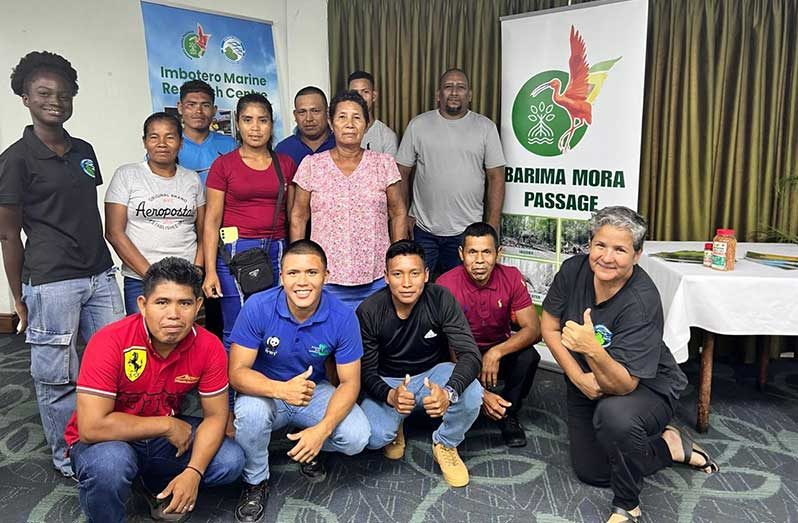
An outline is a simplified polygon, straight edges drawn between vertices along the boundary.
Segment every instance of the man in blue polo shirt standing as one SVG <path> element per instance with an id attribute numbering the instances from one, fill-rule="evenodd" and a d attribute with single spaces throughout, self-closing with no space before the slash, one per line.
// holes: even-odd
<path id="1" fill-rule="evenodd" d="M 217 110 L 215 103 L 215 93 L 212 87 L 204 81 L 198 80 L 191 80 L 183 84 L 180 89 L 180 100 L 177 107 L 184 124 L 182 144 L 178 156 L 180 165 L 197 172 L 204 184 L 211 165 L 218 157 L 235 149 L 238 145 L 235 139 L 229 136 L 211 131 L 212 122 Z"/>
<path id="2" fill-rule="evenodd" d="M 287 454 L 300 464 L 301 473 L 311 482 L 323 481 L 327 474 L 316 459 L 320 451 L 336 451 L 351 455 L 361 452 L 368 442 L 370 432 L 368 420 L 356 402 L 360 388 L 360 359 L 363 353 L 359 324 L 354 312 L 322 288 L 328 274 L 326 255 L 316 242 L 300 240 L 289 245 L 284 252 L 281 263 L 281 286 L 254 295 L 244 304 L 231 335 L 232 344 L 229 359 L 229 380 L 239 394 L 235 404 L 236 440 L 244 450 L 246 459 L 242 477 L 244 485 L 235 514 L 237 522 L 260 522 L 264 517 L 269 478 L 268 449 L 272 432 L 287 426 L 292 428 L 286 438 L 297 443 Z M 340 383 L 336 388 L 326 380 L 324 363 L 331 355 L 334 359 Z"/>
<path id="3" fill-rule="evenodd" d="M 328 104 L 326 96 L 322 90 L 314 86 L 308 86 L 299 90 L 295 96 L 293 113 L 297 127 L 297 131 L 280 142 L 275 148 L 276 152 L 289 155 L 298 167 L 305 156 L 326 151 L 335 147 L 335 139 L 328 125 Z"/>
<path id="4" fill-rule="evenodd" d="M 215 104 L 215 92 L 209 84 L 200 80 L 189 80 L 180 87 L 180 100 L 177 107 L 183 122 L 183 139 L 178 155 L 178 160 L 181 166 L 196 171 L 204 185 L 211 165 L 218 157 L 237 148 L 238 144 L 234 138 L 211 130 L 213 118 L 217 111 Z M 223 323 L 219 298 L 208 297 L 205 301 L 205 327 L 221 339 L 223 330 Z"/>

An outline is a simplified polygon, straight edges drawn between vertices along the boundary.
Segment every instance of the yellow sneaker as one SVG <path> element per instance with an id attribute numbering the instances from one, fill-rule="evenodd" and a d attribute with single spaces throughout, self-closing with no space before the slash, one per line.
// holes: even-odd
<path id="1" fill-rule="evenodd" d="M 403 427 L 403 421 L 401 421 L 397 429 L 397 435 L 394 440 L 383 448 L 384 457 L 390 460 L 399 460 L 403 458 L 405 451 L 406 445 Z"/>
<path id="2" fill-rule="evenodd" d="M 445 481 L 452 487 L 465 487 L 469 482 L 469 473 L 464 463 L 459 456 L 456 448 L 447 447 L 439 443 L 433 445 L 433 456 L 435 460 L 439 465 Z"/>

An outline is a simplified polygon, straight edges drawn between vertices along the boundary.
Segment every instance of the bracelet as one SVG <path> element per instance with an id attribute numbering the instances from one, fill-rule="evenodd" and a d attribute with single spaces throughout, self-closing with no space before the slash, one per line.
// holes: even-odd
<path id="1" fill-rule="evenodd" d="M 201 480 L 205 479 L 204 478 L 204 475 L 200 470 L 193 466 L 187 464 L 186 469 L 190 469 L 194 471 L 198 474 L 199 474 Z"/>

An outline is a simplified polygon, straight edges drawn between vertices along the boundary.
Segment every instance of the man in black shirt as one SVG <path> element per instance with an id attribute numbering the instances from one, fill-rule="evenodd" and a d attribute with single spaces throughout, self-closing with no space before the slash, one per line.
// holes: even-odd
<path id="1" fill-rule="evenodd" d="M 423 247 L 413 241 L 401 240 L 391 245 L 386 254 L 386 281 L 389 285 L 366 299 L 357 309 L 364 349 L 362 363 L 362 385 L 367 397 L 361 405 L 370 423 L 371 431 L 368 448 L 383 448 L 388 459 L 401 459 L 405 447 L 402 423 L 405 417 L 415 410 L 423 410 L 432 418 L 442 417 L 442 424 L 433 434 L 433 457 L 440 466 L 446 482 L 455 488 L 468 485 L 469 474 L 456 449 L 479 414 L 483 390 L 477 379 L 481 366 L 480 354 L 464 314 L 450 292 L 446 288 L 427 283 L 430 275 L 425 267 Z M 456 364 L 451 362 L 451 352 L 456 358 Z"/>
<path id="2" fill-rule="evenodd" d="M 26 341 L 31 345 L 31 370 L 45 437 L 52 450 L 54 466 L 66 477 L 73 473 L 65 454 L 64 429 L 75 407 L 75 386 L 79 365 L 76 349 L 78 334 L 86 341 L 100 328 L 122 317 L 124 311 L 109 252 L 105 244 L 95 188 L 103 182 L 92 145 L 68 134 L 62 126 L 72 116 L 72 101 L 78 90 L 76 71 L 66 59 L 50 52 L 32 52 L 21 59 L 11 76 L 12 89 L 30 111 L 33 125 L 25 127 L 23 137 L 0 154 L 0 241 L 6 275 L 20 322 L 19 332 L 27 331 Z M 24 249 L 20 235 L 23 229 L 27 238 Z"/>

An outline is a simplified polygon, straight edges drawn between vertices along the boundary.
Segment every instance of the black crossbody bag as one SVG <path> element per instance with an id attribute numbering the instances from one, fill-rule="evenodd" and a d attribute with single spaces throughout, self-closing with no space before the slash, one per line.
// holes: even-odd
<path id="1" fill-rule="evenodd" d="M 245 299 L 255 293 L 265 290 L 274 286 L 273 267 L 270 252 L 271 236 L 266 245 L 266 249 L 255 248 L 235 254 L 232 259 L 220 237 L 219 244 L 221 255 L 231 274 L 237 282 Z M 271 153 L 273 164 L 277 173 L 279 183 L 278 196 L 273 219 L 272 237 L 276 231 L 279 214 L 285 191 L 285 180 L 276 153 Z"/>

